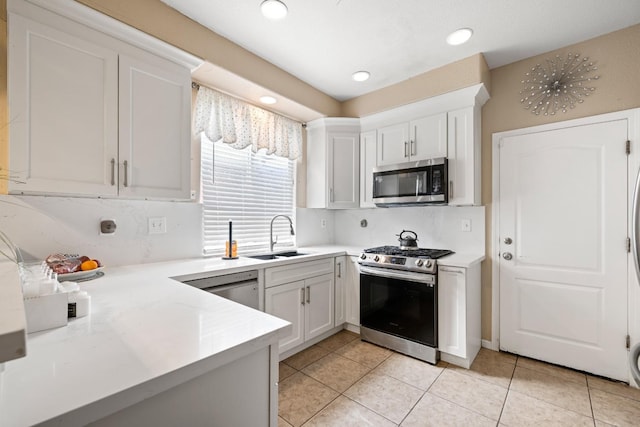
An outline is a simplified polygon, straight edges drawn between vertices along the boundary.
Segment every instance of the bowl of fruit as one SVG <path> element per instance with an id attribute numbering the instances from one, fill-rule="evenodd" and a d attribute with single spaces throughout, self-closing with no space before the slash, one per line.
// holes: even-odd
<path id="1" fill-rule="evenodd" d="M 70 280 L 75 280 L 87 278 L 97 275 L 102 275 L 101 271 L 103 267 L 99 260 L 91 258 L 87 256 L 76 254 L 64 254 L 56 253 L 48 256 L 45 261 L 52 271 L 57 273 L 59 282 Z"/>

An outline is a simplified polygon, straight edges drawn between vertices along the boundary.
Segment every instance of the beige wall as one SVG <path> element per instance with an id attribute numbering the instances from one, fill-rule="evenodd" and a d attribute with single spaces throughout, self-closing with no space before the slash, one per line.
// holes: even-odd
<path id="1" fill-rule="evenodd" d="M 492 198 L 492 133 L 521 128 L 640 107 L 640 24 L 631 27 L 564 48 L 491 70 L 491 99 L 483 106 L 482 114 L 482 199 L 486 209 L 486 250 L 487 258 L 483 266 L 482 289 L 482 335 L 484 339 L 491 339 L 491 308 L 492 304 L 491 283 L 491 256 L 493 249 L 491 244 Z M 521 106 L 519 93 L 524 75 L 532 67 L 550 57 L 557 55 L 565 55 L 569 52 L 578 53 L 595 61 L 598 67 L 597 74 L 602 77 L 594 84 L 596 90 L 584 103 L 565 113 L 558 113 L 554 116 L 535 116 Z"/>
<path id="2" fill-rule="evenodd" d="M 404 81 L 344 102 L 342 106 L 342 116 L 347 117 L 361 117 L 449 92 L 480 83 L 484 83 L 486 87 L 490 90 L 490 76 L 488 67 L 482 54 L 477 54 L 419 75 Z"/>

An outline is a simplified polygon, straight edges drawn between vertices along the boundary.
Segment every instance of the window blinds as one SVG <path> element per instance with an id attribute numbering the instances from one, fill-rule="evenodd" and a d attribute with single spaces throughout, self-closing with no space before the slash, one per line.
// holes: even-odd
<path id="1" fill-rule="evenodd" d="M 201 133 L 202 167 L 203 225 L 204 255 L 223 255 L 225 242 L 228 238 L 228 219 L 233 220 L 233 237 L 238 243 L 238 254 L 243 255 L 268 251 L 270 221 L 275 215 L 282 214 L 287 215 L 294 219 L 295 169 L 295 161 L 267 154 L 263 150 L 253 153 L 250 146 L 241 150 L 232 148 L 221 141 L 211 142 L 205 135 Z M 274 238 L 279 239 L 273 250 L 280 250 L 295 246 L 295 236 L 290 235 L 289 223 L 283 218 L 278 218 L 274 223 Z"/>

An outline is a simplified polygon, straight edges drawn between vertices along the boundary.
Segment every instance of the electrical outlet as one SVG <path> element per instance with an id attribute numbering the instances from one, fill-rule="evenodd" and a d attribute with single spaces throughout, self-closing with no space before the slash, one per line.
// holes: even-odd
<path id="1" fill-rule="evenodd" d="M 461 222 L 461 231 L 466 232 L 470 232 L 471 230 L 471 220 L 469 219 L 463 219 Z"/>
<path id="2" fill-rule="evenodd" d="M 117 229 L 116 223 L 114 219 L 111 219 L 101 218 L 100 225 L 100 233 L 98 234 L 106 236 L 113 235 L 116 231 L 116 227 Z"/>
<path id="3" fill-rule="evenodd" d="M 326 219 L 322 218 L 324 219 L 321 219 L 320 225 L 322 229 L 325 229 L 327 225 L 327 223 Z"/>
<path id="4" fill-rule="evenodd" d="M 162 234 L 166 233 L 166 217 L 148 217 L 148 230 L 149 234 Z"/>

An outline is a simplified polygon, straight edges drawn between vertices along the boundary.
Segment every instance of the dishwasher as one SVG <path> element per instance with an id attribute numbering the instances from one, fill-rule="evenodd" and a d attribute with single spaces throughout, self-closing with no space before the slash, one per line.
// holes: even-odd
<path id="1" fill-rule="evenodd" d="M 255 309 L 259 309 L 259 295 L 258 274 L 258 270 L 249 271 L 216 276 L 198 279 L 182 281 L 187 284 L 208 292 L 214 294 Z"/>

